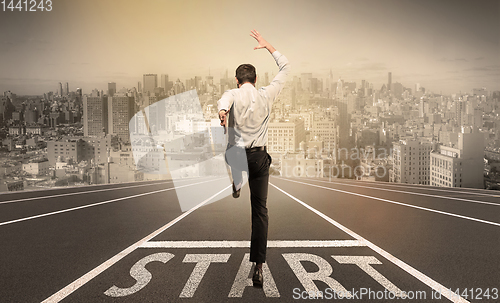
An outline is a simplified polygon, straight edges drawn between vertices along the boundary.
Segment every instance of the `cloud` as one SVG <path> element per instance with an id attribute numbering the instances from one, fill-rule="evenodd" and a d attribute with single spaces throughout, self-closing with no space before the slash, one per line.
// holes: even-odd
<path id="1" fill-rule="evenodd" d="M 358 70 L 373 71 L 382 71 L 387 70 L 387 66 L 384 63 L 380 62 L 375 62 L 373 63 L 369 63 L 361 65 L 358 69 Z"/>
<path id="2" fill-rule="evenodd" d="M 500 71 L 500 65 L 489 65 L 491 66 L 474 67 L 466 69 L 463 70 L 465 71 Z"/>
<path id="3" fill-rule="evenodd" d="M 32 78 L 20 78 L 4 77 L 0 77 L 0 82 L 29 82 L 27 83 L 35 82 L 44 82 L 42 83 L 49 82 L 54 82 L 54 81 L 58 82 L 61 80 L 55 79 L 50 79 Z"/>
<path id="4" fill-rule="evenodd" d="M 438 61 L 445 62 L 454 62 L 459 61 L 468 62 L 469 60 L 465 58 L 449 58 L 443 57 L 440 59 L 438 59 Z"/>

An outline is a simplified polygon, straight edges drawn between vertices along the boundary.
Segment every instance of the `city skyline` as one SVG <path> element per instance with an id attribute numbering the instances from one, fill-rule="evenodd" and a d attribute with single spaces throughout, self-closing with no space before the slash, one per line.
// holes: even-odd
<path id="1" fill-rule="evenodd" d="M 472 1 L 296 1 L 293 6 L 281 0 L 269 3 L 253 2 L 254 10 L 244 11 L 236 4 L 228 1 L 204 2 L 194 1 L 172 2 L 145 1 L 141 2 L 121 1 L 119 7 L 112 1 L 56 1 L 51 12 L 1 12 L 0 51 L 0 89 L 27 95 L 53 91 L 58 83 L 74 83 L 88 93 L 93 89 L 106 89 L 108 82 L 116 82 L 118 87 L 135 87 L 144 74 L 168 74 L 171 80 L 210 75 L 220 79 L 227 70 L 230 78 L 239 64 L 249 62 L 255 65 L 259 74 L 276 72 L 277 68 L 263 51 L 253 51 L 254 43 L 249 35 L 250 29 L 255 28 L 291 60 L 294 74 L 312 72 L 315 77 L 326 78 L 331 70 L 334 77 L 357 82 L 364 80 L 373 83 L 375 90 L 387 83 L 387 73 L 392 72 L 392 80 L 411 88 L 417 83 L 433 92 L 447 94 L 470 91 L 476 87 L 485 87 L 489 91 L 500 90 L 500 58 L 498 54 L 500 33 L 500 1 L 482 1 L 478 4 Z"/>

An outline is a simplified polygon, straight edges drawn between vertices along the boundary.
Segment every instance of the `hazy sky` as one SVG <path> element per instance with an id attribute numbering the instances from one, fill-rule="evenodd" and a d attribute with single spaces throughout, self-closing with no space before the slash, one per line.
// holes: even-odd
<path id="1" fill-rule="evenodd" d="M 258 1 L 120 0 L 53 0 L 53 10 L 49 12 L 0 12 L 0 93 L 9 89 L 18 94 L 38 94 L 56 90 L 58 82 L 69 82 L 71 91 L 80 86 L 87 93 L 94 88 L 107 89 L 107 82 L 116 82 L 118 88 L 135 86 L 145 73 L 167 74 L 174 80 L 208 75 L 209 71 L 217 80 L 228 68 L 230 77 L 240 63 L 256 64 L 258 74 L 278 71 L 274 61 L 265 50 L 252 50 L 256 43 L 248 34 L 253 27 L 288 58 L 296 75 L 305 72 L 312 72 L 314 76 L 326 78 L 331 68 L 334 78 L 360 82 L 363 78 L 373 84 L 376 89 L 387 82 L 387 72 L 392 72 L 392 80 L 411 88 L 418 82 L 426 89 L 447 94 L 468 91 L 475 87 L 485 87 L 489 90 L 500 90 L 500 1 L 384 0 L 356 0 Z"/>

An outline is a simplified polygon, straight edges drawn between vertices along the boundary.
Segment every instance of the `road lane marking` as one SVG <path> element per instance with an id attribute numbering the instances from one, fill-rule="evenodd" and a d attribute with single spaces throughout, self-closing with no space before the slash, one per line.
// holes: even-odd
<path id="1" fill-rule="evenodd" d="M 500 197 L 500 195 L 496 195 L 491 193 L 486 193 L 478 192 L 476 191 L 487 191 L 489 190 L 482 189 L 462 187 L 451 187 L 458 190 L 448 190 L 428 185 L 418 184 L 395 183 L 379 181 L 371 181 L 347 180 L 344 182 L 338 182 L 341 184 L 355 183 L 360 184 L 369 184 L 385 186 L 389 187 L 404 188 L 408 188 L 420 190 L 427 190 L 434 191 L 449 192 L 458 194 L 475 195 L 494 197 Z M 302 179 L 314 180 L 318 179 L 304 178 Z M 334 182 L 332 181 L 326 181 L 322 180 L 321 182 Z M 468 190 L 475 191 L 477 192 L 472 192 Z M 279 178 L 285 178 L 284 176 Z"/>
<path id="2" fill-rule="evenodd" d="M 343 183 L 339 183 L 328 181 L 317 180 L 311 179 L 306 179 L 310 181 L 315 181 L 329 184 L 344 185 L 348 186 L 365 188 L 370 189 L 374 189 L 384 191 L 396 192 L 415 195 L 426 196 L 444 199 L 451 200 L 449 199 L 468 202 L 484 204 L 492 205 L 496 206 L 500 206 L 500 203 L 495 203 L 491 202 L 474 200 L 461 198 L 452 197 L 435 195 L 420 193 L 390 189 L 373 187 Z M 289 180 L 288 178 L 281 178 L 279 179 L 284 179 Z M 461 193 L 459 192 L 454 192 L 457 193 Z"/>
<path id="3" fill-rule="evenodd" d="M 348 234 L 352 237 L 366 244 L 370 248 L 388 260 L 402 269 L 428 286 L 438 292 L 443 293 L 444 296 L 455 303 L 460 303 L 469 302 L 453 292 L 445 292 L 448 288 L 439 283 L 402 261 L 392 255 L 376 245 L 357 234 L 343 225 L 334 220 L 302 201 L 288 193 L 271 183 L 269 184 L 284 194 L 302 205 L 335 226 Z"/>
<path id="4" fill-rule="evenodd" d="M 356 193 L 352 192 L 335 189 L 308 183 L 301 182 L 293 180 L 286 179 L 282 179 L 282 180 L 311 186 L 329 190 L 358 196 L 366 198 L 373 199 L 394 204 L 410 207 L 431 212 L 442 214 L 469 220 L 492 225 L 496 226 L 500 226 L 500 223 L 493 222 L 475 218 L 460 215 L 437 210 L 418 206 L 404 203 L 390 200 L 371 196 Z"/>
<path id="5" fill-rule="evenodd" d="M 144 184 L 140 185 L 128 186 L 113 188 L 94 190 L 86 190 L 77 192 L 62 194 L 35 197 L 4 201 L 0 202 L 0 205 L 3 204 L 18 202 L 28 201 L 44 199 L 67 196 L 84 194 L 91 193 L 107 191 L 111 191 L 125 189 L 140 187 L 149 186 L 159 185 L 169 183 L 173 183 L 173 181 L 169 180 L 171 181 L 159 182 L 151 184 Z M 83 187 L 75 187 L 73 188 L 58 188 L 59 190 L 64 189 L 79 189 Z M 189 178 L 191 179 L 179 180 L 180 181 L 190 181 L 194 178 Z M 25 193 L 39 192 L 39 191 L 30 191 Z M 16 192 L 18 194 L 25 192 Z M 49 189 L 52 190 L 57 190 L 55 189 Z M 110 184 L 105 184 L 108 185 Z M 40 190 L 41 191 L 45 190 Z"/>
<path id="6" fill-rule="evenodd" d="M 229 185 L 192 208 L 158 229 L 149 235 L 140 240 L 119 253 L 78 279 L 68 285 L 42 302 L 43 303 L 59 302 L 104 271 L 126 256 L 134 251 L 144 243 L 152 239 L 184 218 L 194 211 L 199 208 L 231 187 L 231 185 Z"/>
<path id="7" fill-rule="evenodd" d="M 150 241 L 141 245 L 140 248 L 218 248 L 250 248 L 250 241 L 228 241 L 222 240 L 224 241 Z M 278 248 L 317 248 L 340 247 L 358 247 L 367 246 L 364 242 L 357 240 L 283 240 L 279 241 L 267 241 L 267 247 Z"/>
<path id="8" fill-rule="evenodd" d="M 186 187 L 200 184 L 209 182 L 211 181 L 204 181 L 202 182 L 179 186 L 171 188 L 160 190 L 139 194 L 120 198 L 90 204 L 72 208 L 47 213 L 28 217 L 13 220 L 9 221 L 1 222 L 0 225 L 1 226 L 10 224 L 39 218 L 62 213 L 78 210 L 90 207 L 111 203 L 118 201 L 134 198 L 157 193 L 167 191 L 174 190 L 178 188 Z M 213 181 L 215 180 L 210 180 Z"/>
<path id="9" fill-rule="evenodd" d="M 47 199 L 51 198 L 68 196 L 99 192 L 107 191 L 111 191 L 123 189 L 135 188 L 137 187 L 152 186 L 160 184 L 169 183 L 173 181 L 166 181 L 168 182 L 164 182 L 152 184 L 139 185 L 123 187 L 107 189 L 92 190 L 70 193 L 53 195 L 28 198 L 27 198 L 5 201 L 0 202 L 0 204 L 5 204 L 17 202 L 30 201 L 34 200 Z"/>
<path id="10" fill-rule="evenodd" d="M 328 285 L 328 287 L 336 293 L 344 294 L 344 298 L 352 298 L 352 294 L 339 283 L 338 281 L 331 277 L 333 270 L 332 266 L 327 261 L 320 257 L 313 254 L 305 253 L 284 253 L 283 256 L 298 279 L 304 288 L 309 293 L 321 293 L 313 281 L 321 281 Z M 301 263 L 303 261 L 308 261 L 313 263 L 318 267 L 318 271 L 314 272 L 307 272 Z"/>

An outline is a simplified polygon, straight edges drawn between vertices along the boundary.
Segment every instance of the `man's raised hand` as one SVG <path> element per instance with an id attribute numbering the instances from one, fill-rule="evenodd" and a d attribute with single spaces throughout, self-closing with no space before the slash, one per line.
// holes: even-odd
<path id="1" fill-rule="evenodd" d="M 254 50 L 258 49 L 265 48 L 272 54 L 272 53 L 277 50 L 263 38 L 258 31 L 254 30 L 252 30 L 250 36 L 251 36 L 257 40 L 258 44 L 258 46 L 253 48 L 255 49 Z"/>

